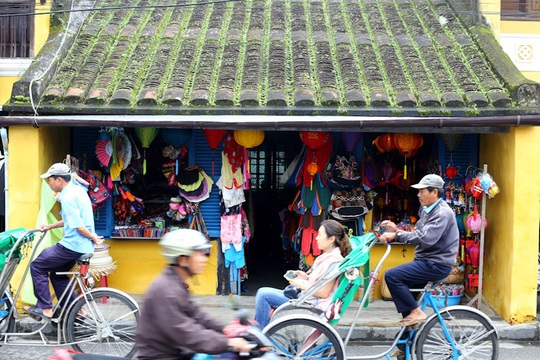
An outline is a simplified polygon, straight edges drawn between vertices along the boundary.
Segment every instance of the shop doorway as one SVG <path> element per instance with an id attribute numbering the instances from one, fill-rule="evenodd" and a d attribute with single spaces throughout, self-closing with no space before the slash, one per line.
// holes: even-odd
<path id="1" fill-rule="evenodd" d="M 254 295 L 257 289 L 263 286 L 284 287 L 286 283 L 282 276 L 285 270 L 298 267 L 298 260 L 293 256 L 292 252 L 285 249 L 281 235 L 282 231 L 282 222 L 279 215 L 280 211 L 285 210 L 297 191 L 297 188 L 287 189 L 280 182 L 280 177 L 294 157 L 300 152 L 302 145 L 297 132 L 266 132 L 264 144 L 250 151 L 251 187 L 250 197 L 248 202 L 250 221 L 252 225 L 253 236 L 247 248 L 246 255 L 248 274 L 248 279 L 245 283 L 245 292 L 250 295 Z"/>

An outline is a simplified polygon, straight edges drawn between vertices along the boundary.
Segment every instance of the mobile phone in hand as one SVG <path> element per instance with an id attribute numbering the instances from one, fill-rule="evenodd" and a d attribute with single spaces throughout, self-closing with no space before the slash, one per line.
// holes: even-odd
<path id="1" fill-rule="evenodd" d="M 297 276 L 293 270 L 291 270 L 287 271 L 284 275 L 284 277 L 288 280 L 292 280 L 296 278 Z"/>

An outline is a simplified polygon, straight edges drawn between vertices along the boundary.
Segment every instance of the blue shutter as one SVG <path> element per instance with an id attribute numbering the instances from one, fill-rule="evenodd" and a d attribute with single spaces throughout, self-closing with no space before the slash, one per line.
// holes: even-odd
<path id="1" fill-rule="evenodd" d="M 209 234 L 212 238 L 220 238 L 220 205 L 219 190 L 215 184 L 219 178 L 221 173 L 221 163 L 222 141 L 216 150 L 211 149 L 201 129 L 195 129 L 191 138 L 189 148 L 189 161 L 190 165 L 197 165 L 201 168 L 214 180 L 214 184 L 209 198 L 200 203 L 200 209 L 207 227 Z M 214 176 L 212 176 L 212 157 L 214 153 Z"/>
<path id="2" fill-rule="evenodd" d="M 93 169 L 100 169 L 101 166 L 95 154 L 95 144 L 99 137 L 99 128 L 82 128 L 78 127 L 72 129 L 72 155 L 80 160 L 80 168 L 84 170 Z M 105 205 L 94 213 L 95 229 L 97 234 L 103 236 L 110 236 L 114 228 L 114 222 L 113 199 L 111 198 L 105 202 Z M 83 163 L 83 159 L 86 159 L 86 167 Z"/>
<path id="3" fill-rule="evenodd" d="M 442 168 L 443 176 L 444 178 L 444 172 L 451 160 L 454 167 L 458 168 L 459 174 L 464 176 L 468 166 L 471 165 L 478 168 L 478 158 L 479 134 L 464 134 L 459 144 L 453 153 L 449 151 L 440 135 L 437 136 L 438 140 L 439 160 Z M 461 177 L 459 176 L 453 180 L 461 181 Z"/>

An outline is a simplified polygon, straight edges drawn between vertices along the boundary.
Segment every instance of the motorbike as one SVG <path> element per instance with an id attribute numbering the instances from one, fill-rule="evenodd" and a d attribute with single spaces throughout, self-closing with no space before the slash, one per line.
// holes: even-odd
<path id="1" fill-rule="evenodd" d="M 233 352 L 216 355 L 200 354 L 195 354 L 192 360 L 220 360 L 224 359 L 233 360 L 258 359 L 271 360 L 278 360 L 282 359 L 271 351 L 273 346 L 271 342 L 263 333 L 254 322 L 250 321 L 246 310 L 237 305 L 233 307 L 237 312 L 237 318 L 231 321 L 224 330 L 225 335 L 230 338 L 235 337 L 241 337 L 247 340 L 252 346 L 249 352 L 243 352 L 239 353 Z M 55 355 L 47 358 L 50 360 L 128 360 L 130 358 L 82 353 L 69 349 L 55 349 Z"/>

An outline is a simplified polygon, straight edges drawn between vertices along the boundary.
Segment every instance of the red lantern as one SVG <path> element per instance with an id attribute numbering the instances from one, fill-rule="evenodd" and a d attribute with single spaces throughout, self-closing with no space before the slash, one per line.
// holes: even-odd
<path id="1" fill-rule="evenodd" d="M 300 137 L 303 143 L 307 145 L 311 150 L 316 149 L 321 146 L 325 144 L 328 140 L 330 136 L 330 133 L 326 132 L 305 131 L 301 131 L 300 133 Z"/>
<path id="2" fill-rule="evenodd" d="M 406 161 L 407 157 L 413 156 L 413 152 L 415 151 L 423 145 L 423 139 L 420 134 L 410 133 L 398 133 L 394 135 L 393 139 L 396 147 L 399 151 L 405 158 L 404 171 L 403 177 L 406 181 L 407 177 L 407 168 Z"/>
<path id="3" fill-rule="evenodd" d="M 214 174 L 214 151 L 219 145 L 224 135 L 226 134 L 227 130 L 213 129 L 203 129 L 203 132 L 207 141 L 208 142 L 210 147 L 213 151 L 212 152 L 212 177 Z"/>
<path id="4" fill-rule="evenodd" d="M 467 248 L 467 253 L 470 263 L 473 268 L 477 268 L 479 265 L 480 250 L 480 246 L 478 242 L 476 240 L 475 243 L 471 246 Z"/>
<path id="5" fill-rule="evenodd" d="M 395 146 L 392 134 L 386 134 L 379 136 L 371 143 L 376 146 L 379 152 L 383 153 L 385 152 L 389 152 L 395 148 Z"/>
<path id="6" fill-rule="evenodd" d="M 452 165 L 449 164 L 446 169 L 445 172 L 446 177 L 447 177 L 451 180 L 455 177 L 457 176 L 458 172 L 457 168 Z"/>

